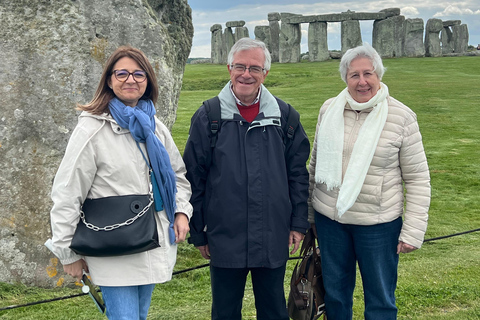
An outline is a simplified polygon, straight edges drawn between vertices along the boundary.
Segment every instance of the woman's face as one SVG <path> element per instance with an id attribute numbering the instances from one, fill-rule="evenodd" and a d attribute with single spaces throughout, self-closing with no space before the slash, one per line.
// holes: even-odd
<path id="1" fill-rule="evenodd" d="M 141 82 L 140 83 L 142 72 L 145 76 L 145 71 L 141 69 L 136 61 L 128 57 L 123 57 L 117 61 L 113 67 L 112 74 L 109 79 L 108 84 L 112 89 L 117 98 L 123 102 L 127 106 L 134 107 L 137 105 L 138 101 L 145 93 L 148 83 L 148 78 Z M 126 80 L 120 77 L 125 75 L 125 71 L 128 73 L 136 73 L 134 74 L 128 74 Z M 120 81 L 116 78 L 119 78 L 124 81 Z M 115 72 L 117 72 L 117 76 L 115 76 Z"/>
<path id="2" fill-rule="evenodd" d="M 377 92 L 380 88 L 380 80 L 374 70 L 372 62 L 368 58 L 364 57 L 359 57 L 352 61 L 348 70 L 346 80 L 347 78 L 347 84 L 348 90 L 350 94 L 354 100 L 360 103 L 368 102 L 371 98 L 375 96 Z"/>

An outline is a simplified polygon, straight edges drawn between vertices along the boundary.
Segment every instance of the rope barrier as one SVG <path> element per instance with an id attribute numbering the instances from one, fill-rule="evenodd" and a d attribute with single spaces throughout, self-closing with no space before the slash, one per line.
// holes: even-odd
<path id="1" fill-rule="evenodd" d="M 88 295 L 84 293 L 78 293 L 80 294 L 75 294 L 67 296 L 38 301 L 24 304 L 20 305 L 13 305 L 5 307 L 0 308 L 0 311 L 15 309 L 17 308 L 31 306 L 46 303 L 68 299 Z M 425 239 L 424 242 L 429 242 L 453 237 L 466 234 L 480 231 L 480 228 L 475 229 L 463 232 L 453 234 L 445 236 L 436 237 L 436 238 Z M 172 276 L 203 268 L 209 266 L 209 263 L 203 264 L 198 266 L 173 272 Z M 299 256 L 297 257 L 289 257 L 288 261 L 289 260 L 294 260 L 303 258 Z"/>

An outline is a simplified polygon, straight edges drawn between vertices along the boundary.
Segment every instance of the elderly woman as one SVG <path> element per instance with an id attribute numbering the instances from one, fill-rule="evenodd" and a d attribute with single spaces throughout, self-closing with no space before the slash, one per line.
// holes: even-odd
<path id="1" fill-rule="evenodd" d="M 176 259 L 177 243 L 184 241 L 189 229 L 188 223 L 193 210 L 189 202 L 191 194 L 190 185 L 185 176 L 186 172 L 185 165 L 168 129 L 155 115 L 155 103 L 158 98 L 158 84 L 154 70 L 144 53 L 137 49 L 128 46 L 118 48 L 107 60 L 95 95 L 90 103 L 78 106 L 82 113 L 69 141 L 65 154 L 55 178 L 51 194 L 54 205 L 51 211 L 52 239 L 47 246 L 59 257 L 66 273 L 80 280 L 83 274 L 89 272 L 94 283 L 100 286 L 109 319 L 146 319 L 155 283 L 170 281 Z M 118 200 L 129 195 L 144 195 L 149 193 L 150 182 L 153 186 L 155 209 L 152 213 L 155 217 L 158 236 L 156 246 L 132 254 L 104 254 L 98 257 L 95 251 L 88 255 L 72 250 L 72 239 L 81 215 L 85 209 L 85 201 L 92 199 L 98 201 L 114 197 Z M 107 208 L 100 213 L 109 218 L 120 213 Z M 132 211 L 140 204 L 132 202 Z M 137 215 L 138 220 L 144 218 Z M 132 226 L 139 222 L 134 221 Z"/>
<path id="2" fill-rule="evenodd" d="M 338 320 L 352 319 L 353 293 L 356 281 L 356 263 L 358 262 L 364 289 L 365 319 L 396 320 L 395 294 L 399 253 L 408 253 L 421 247 L 426 232 L 430 199 L 430 182 L 429 171 L 415 112 L 389 95 L 388 88 L 381 80 L 385 70 L 380 57 L 373 47 L 367 44 L 349 50 L 344 54 L 340 63 L 341 78 L 348 86 L 337 96 L 326 101 L 320 110 L 309 168 L 310 176 L 310 203 L 309 221 L 316 224 L 321 254 L 324 279 L 326 312 L 329 320 Z"/>

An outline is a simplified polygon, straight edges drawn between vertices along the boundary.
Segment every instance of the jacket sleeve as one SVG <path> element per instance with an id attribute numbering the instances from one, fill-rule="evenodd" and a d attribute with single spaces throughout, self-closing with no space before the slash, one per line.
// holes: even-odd
<path id="1" fill-rule="evenodd" d="M 191 185 L 192 193 L 190 201 L 193 207 L 193 215 L 190 221 L 190 235 L 188 242 L 196 246 L 202 246 L 207 244 L 207 239 L 205 231 L 205 216 L 204 207 L 206 184 L 209 171 L 211 156 L 209 125 L 207 116 L 202 106 L 192 117 L 188 140 L 187 141 L 183 157 L 187 170 L 186 176 Z"/>
<path id="2" fill-rule="evenodd" d="M 53 202 L 53 206 L 50 212 L 52 232 L 51 250 L 60 260 L 63 265 L 72 263 L 82 258 L 73 252 L 69 247 L 79 219 L 79 213 L 80 207 L 87 195 L 96 173 L 95 154 L 91 144 L 87 142 L 89 138 L 88 133 L 83 130 L 81 126 L 77 126 L 69 140 L 64 156 L 55 177 L 52 189 L 51 196 Z"/>
<path id="3" fill-rule="evenodd" d="M 415 114 L 412 111 L 407 118 L 404 128 L 404 133 L 403 142 L 400 151 L 400 166 L 405 187 L 406 193 L 406 204 L 402 229 L 400 236 L 400 240 L 415 247 L 420 248 L 423 242 L 427 226 L 428 216 L 428 212 L 430 204 L 431 191 L 429 170 L 421 136 Z"/>
<path id="4" fill-rule="evenodd" d="M 289 187 L 290 199 L 292 206 L 291 227 L 291 231 L 297 231 L 305 234 L 309 226 L 308 219 L 308 204 L 309 174 L 306 166 L 310 151 L 310 143 L 301 123 L 300 122 L 294 134 L 293 140 L 286 151 L 286 161 Z"/>

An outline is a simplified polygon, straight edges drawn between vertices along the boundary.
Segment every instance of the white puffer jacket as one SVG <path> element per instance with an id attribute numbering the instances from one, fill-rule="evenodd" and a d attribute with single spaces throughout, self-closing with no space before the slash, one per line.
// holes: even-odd
<path id="1" fill-rule="evenodd" d="M 333 220 L 344 224 L 371 225 L 389 222 L 403 215 L 404 219 L 403 225 L 399 240 L 418 248 L 422 245 L 427 226 L 431 190 L 429 170 L 420 132 L 415 113 L 409 108 L 397 100 L 387 96 L 389 108 L 387 119 L 362 188 L 356 201 L 352 207 L 339 218 L 336 208 L 338 189 L 328 191 L 326 184 L 315 184 L 315 174 L 317 138 L 318 128 L 323 116 L 333 99 L 328 99 L 320 109 L 309 167 L 310 179 L 309 222 L 314 223 L 314 211 L 318 212 Z M 344 111 L 345 129 L 342 170 L 344 176 L 352 150 L 360 129 L 371 109 L 356 112 L 347 104 Z"/>

